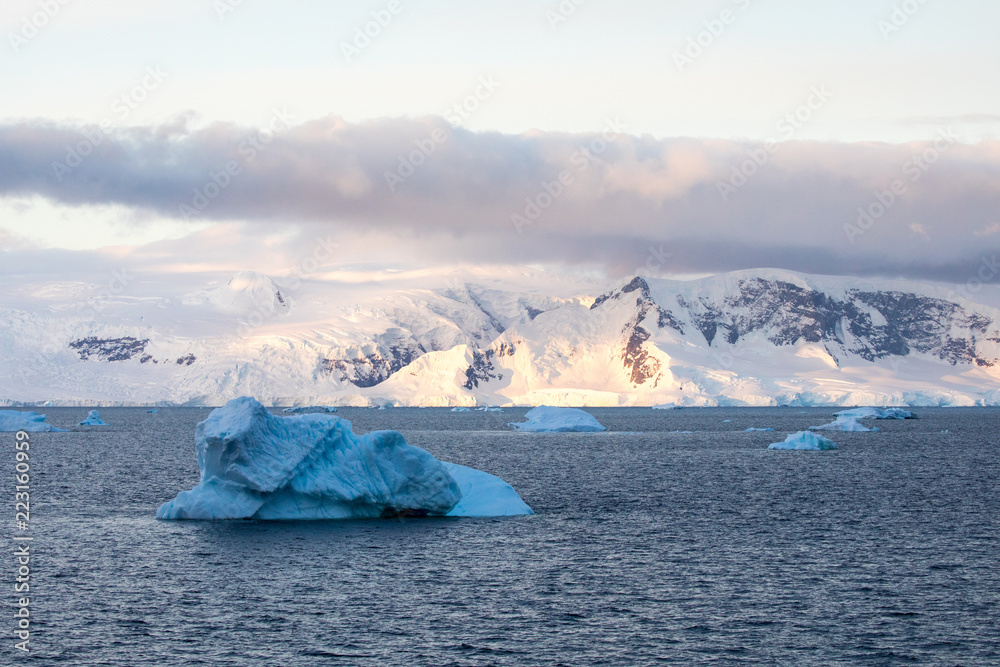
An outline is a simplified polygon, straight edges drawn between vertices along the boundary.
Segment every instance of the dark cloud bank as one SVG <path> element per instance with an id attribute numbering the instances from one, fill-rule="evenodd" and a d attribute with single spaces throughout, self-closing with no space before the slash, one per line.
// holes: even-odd
<path id="1" fill-rule="evenodd" d="M 170 217 L 322 225 L 338 230 L 399 234 L 432 261 L 455 259 L 489 262 L 562 262 L 598 265 L 617 275 L 633 272 L 711 272 L 767 266 L 817 273 L 897 276 L 965 282 L 1000 251 L 1000 141 L 968 145 L 945 133 L 935 141 L 904 144 L 794 142 L 766 145 L 716 140 L 665 139 L 631 135 L 614 121 L 591 135 L 475 133 L 451 126 L 442 119 L 389 119 L 350 125 L 334 117 L 299 123 L 276 114 L 270 129 L 262 131 L 223 123 L 193 129 L 182 122 L 153 127 L 121 129 L 28 122 L 0 126 L 0 196 L 39 195 L 64 204 L 120 204 Z"/>

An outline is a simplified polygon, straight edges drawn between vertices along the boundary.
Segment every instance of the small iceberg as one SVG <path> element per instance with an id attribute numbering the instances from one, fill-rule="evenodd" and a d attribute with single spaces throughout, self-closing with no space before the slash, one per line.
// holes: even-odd
<path id="1" fill-rule="evenodd" d="M 156 408 L 154 408 L 147 411 L 148 414 L 155 414 L 161 412 Z"/>
<path id="2" fill-rule="evenodd" d="M 838 416 L 835 421 L 825 425 L 809 427 L 813 431 L 829 431 L 852 432 L 879 432 L 878 427 L 869 428 L 859 423 L 855 417 L 846 416 Z"/>
<path id="3" fill-rule="evenodd" d="M 45 423 L 46 415 L 37 413 L 32 411 L 23 412 L 7 410 L 0 410 L 0 432 L 15 432 L 19 431 L 34 432 L 66 432 L 67 429 L 58 428 L 49 424 Z"/>
<path id="4" fill-rule="evenodd" d="M 776 430 L 772 428 L 762 428 L 750 427 L 743 432 L 773 432 Z"/>
<path id="5" fill-rule="evenodd" d="M 228 519 L 297 520 L 433 516 L 470 517 L 527 515 L 533 513 L 509 484 L 488 473 L 439 461 L 427 451 L 408 444 L 400 432 L 378 431 L 362 435 L 354 434 L 350 421 L 331 415 L 313 413 L 285 417 L 274 415 L 252 397 L 236 398 L 213 412 L 196 427 L 195 441 L 201 477 L 199 484 L 158 508 L 157 519 L 223 520 Z"/>
<path id="6" fill-rule="evenodd" d="M 98 410 L 91 410 L 88 414 L 87 418 L 80 422 L 79 425 L 84 426 L 103 426 L 108 424 L 102 420 Z"/>
<path id="7" fill-rule="evenodd" d="M 488 412 L 503 412 L 503 409 L 498 407 L 492 407 L 484 406 L 476 409 L 479 411 Z"/>
<path id="8" fill-rule="evenodd" d="M 601 432 L 607 430 L 593 416 L 581 409 L 540 406 L 530 410 L 525 414 L 526 423 L 509 423 L 513 430 L 521 432 Z"/>
<path id="9" fill-rule="evenodd" d="M 466 407 L 456 407 L 451 409 L 451 412 L 469 412 L 473 411 L 470 408 Z"/>
<path id="10" fill-rule="evenodd" d="M 857 419 L 896 420 L 919 419 L 916 413 L 898 408 L 887 408 L 861 407 L 834 413 L 839 417 L 849 417 Z"/>
<path id="11" fill-rule="evenodd" d="M 337 412 L 337 408 L 332 406 L 303 406 L 299 407 L 289 407 L 282 410 L 283 413 L 297 414 L 301 414 L 317 412 L 322 413 L 333 413 Z"/>
<path id="12" fill-rule="evenodd" d="M 824 437 L 809 431 L 801 431 L 794 434 L 788 435 L 785 441 L 780 443 L 773 443 L 769 445 L 768 450 L 803 450 L 816 451 L 837 450 L 838 448 L 836 444 Z"/>
<path id="13" fill-rule="evenodd" d="M 680 409 L 675 403 L 665 403 L 667 404 L 656 405 L 651 408 L 657 410 L 667 410 Z"/>

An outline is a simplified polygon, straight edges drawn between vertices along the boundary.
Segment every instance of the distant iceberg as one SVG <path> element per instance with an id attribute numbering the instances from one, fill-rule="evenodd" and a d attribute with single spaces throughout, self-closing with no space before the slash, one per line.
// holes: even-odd
<path id="1" fill-rule="evenodd" d="M 30 411 L 26 412 L 13 411 L 9 410 L 0 410 L 0 432 L 14 432 L 18 431 L 35 432 L 66 432 L 68 429 L 61 429 L 45 423 L 46 415 Z"/>
<path id="2" fill-rule="evenodd" d="M 533 408 L 525 414 L 526 422 L 508 424 L 516 431 L 527 432 L 599 432 L 607 430 L 592 415 L 581 409 L 542 406 Z"/>
<path id="3" fill-rule="evenodd" d="M 484 406 L 476 409 L 479 411 L 488 412 L 503 412 L 503 408 L 495 407 Z"/>
<path id="4" fill-rule="evenodd" d="M 107 423 L 102 420 L 100 415 L 97 410 L 91 410 L 88 414 L 87 418 L 80 422 L 79 425 L 99 426 L 108 425 Z"/>
<path id="5" fill-rule="evenodd" d="M 301 414 L 317 412 L 322 413 L 333 413 L 337 412 L 337 408 L 332 406 L 302 406 L 300 407 L 290 407 L 282 409 L 282 413 Z"/>
<path id="6" fill-rule="evenodd" d="M 149 410 L 147 410 L 147 413 L 152 414 L 159 413 L 159 411 L 157 408 L 153 408 Z"/>
<path id="7" fill-rule="evenodd" d="M 667 403 L 653 406 L 652 409 L 657 410 L 665 410 L 680 409 L 675 403 Z"/>
<path id="8" fill-rule="evenodd" d="M 855 417 L 843 415 L 836 418 L 833 422 L 819 426 L 810 427 L 810 430 L 817 431 L 866 432 L 879 432 L 878 427 L 869 428 L 859 423 Z"/>
<path id="9" fill-rule="evenodd" d="M 772 428 L 762 428 L 750 427 L 743 432 L 773 432 L 776 430 Z"/>
<path id="10" fill-rule="evenodd" d="M 526 515 L 534 513 L 506 482 L 487 473 L 438 461 L 428 451 L 409 445 L 398 431 L 379 431 L 356 436 L 349 421 L 330 415 L 316 413 L 285 417 L 273 415 L 257 401 L 243 396 L 214 411 L 196 428 L 196 447 L 201 476 L 200 484 L 158 508 L 158 519 L 234 519 L 249 518 L 271 520 L 372 518 L 383 516 L 441 516 L 464 517 Z"/>
<path id="11" fill-rule="evenodd" d="M 780 443 L 773 443 L 769 445 L 768 450 L 809 450 L 814 451 L 835 450 L 839 449 L 836 444 L 824 437 L 808 431 L 802 431 L 794 434 L 788 435 L 785 441 Z"/>
<path id="12" fill-rule="evenodd" d="M 455 407 L 451 409 L 451 412 L 471 412 L 471 409 L 467 407 Z"/>
<path id="13" fill-rule="evenodd" d="M 899 408 L 887 408 L 861 407 L 834 413 L 839 417 L 849 417 L 857 419 L 895 420 L 918 419 L 918 416 L 913 412 Z"/>

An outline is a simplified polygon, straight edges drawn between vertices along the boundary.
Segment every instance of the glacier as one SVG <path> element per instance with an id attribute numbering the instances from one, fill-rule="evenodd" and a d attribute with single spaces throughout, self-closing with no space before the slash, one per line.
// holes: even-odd
<path id="1" fill-rule="evenodd" d="M 599 432 L 607 430 L 589 412 L 576 408 L 541 406 L 528 410 L 525 416 L 526 422 L 509 424 L 513 430 L 523 432 Z"/>
<path id="2" fill-rule="evenodd" d="M 878 427 L 869 428 L 857 421 L 857 418 L 847 415 L 840 415 L 832 422 L 824 425 L 809 427 L 813 431 L 830 431 L 853 432 L 879 432 Z"/>
<path id="3" fill-rule="evenodd" d="M 18 431 L 35 432 L 65 432 L 68 430 L 59 428 L 45 422 L 46 415 L 33 412 L 23 412 L 7 410 L 0 410 L 0 432 L 14 432 Z"/>
<path id="4" fill-rule="evenodd" d="M 809 431 L 802 431 L 788 435 L 785 441 L 778 443 L 773 443 L 769 445 L 768 450 L 803 450 L 816 451 L 837 450 L 838 448 L 836 444 L 824 437 Z"/>
<path id="5" fill-rule="evenodd" d="M 314 413 L 284 417 L 273 415 L 258 400 L 242 396 L 213 411 L 195 430 L 197 458 L 201 473 L 199 484 L 158 508 L 157 519 L 245 519 L 282 520 L 372 518 L 387 516 L 433 516 L 472 517 L 524 515 L 533 513 L 509 484 L 488 473 L 439 461 L 425 450 L 409 445 L 400 432 L 378 431 L 363 435 L 355 434 L 349 421 L 329 414 Z"/>
<path id="6" fill-rule="evenodd" d="M 917 413 L 899 408 L 887 408 L 862 407 L 841 411 L 834 414 L 839 417 L 849 417 L 855 419 L 898 420 L 918 419 Z"/>
<path id="7" fill-rule="evenodd" d="M 98 410 L 91 410 L 86 418 L 77 425 L 84 426 L 100 426 L 109 425 L 104 421 L 102 420 Z"/>
<path id="8" fill-rule="evenodd" d="M 1000 406 L 1000 311 L 947 286 L 754 269 L 687 281 L 631 276 L 613 282 L 580 276 L 569 278 L 535 270 L 516 274 L 492 268 L 464 268 L 457 272 L 388 276 L 370 284 L 351 275 L 281 284 L 283 279 L 250 274 L 192 273 L 179 282 L 144 273 L 129 293 L 93 302 L 101 286 L 39 279 L 11 285 L 0 300 L 1 376 L 0 405 L 31 409 L 43 403 L 77 407 L 221 405 L 238 396 L 253 395 L 269 406 L 538 406 L 614 407 L 823 406 Z"/>

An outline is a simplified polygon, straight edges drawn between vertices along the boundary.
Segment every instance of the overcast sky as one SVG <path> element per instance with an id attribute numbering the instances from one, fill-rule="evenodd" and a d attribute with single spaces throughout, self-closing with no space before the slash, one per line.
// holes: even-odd
<path id="1" fill-rule="evenodd" d="M 285 276 L 321 246 L 324 266 L 406 268 L 464 263 L 525 263 L 620 276 L 635 272 L 685 275 L 764 266 L 816 272 L 967 282 L 1000 251 L 1000 50 L 996 38 L 1000 4 L 983 0 L 847 0 L 832 4 L 789 0 L 492 2 L 427 0 L 368 2 L 241 0 L 114 1 L 108 0 L 8 0 L 0 10 L 0 236 L 7 273 L 17 267 L 71 279 L 75 270 L 111 261 L 172 271 L 252 269 Z"/>

